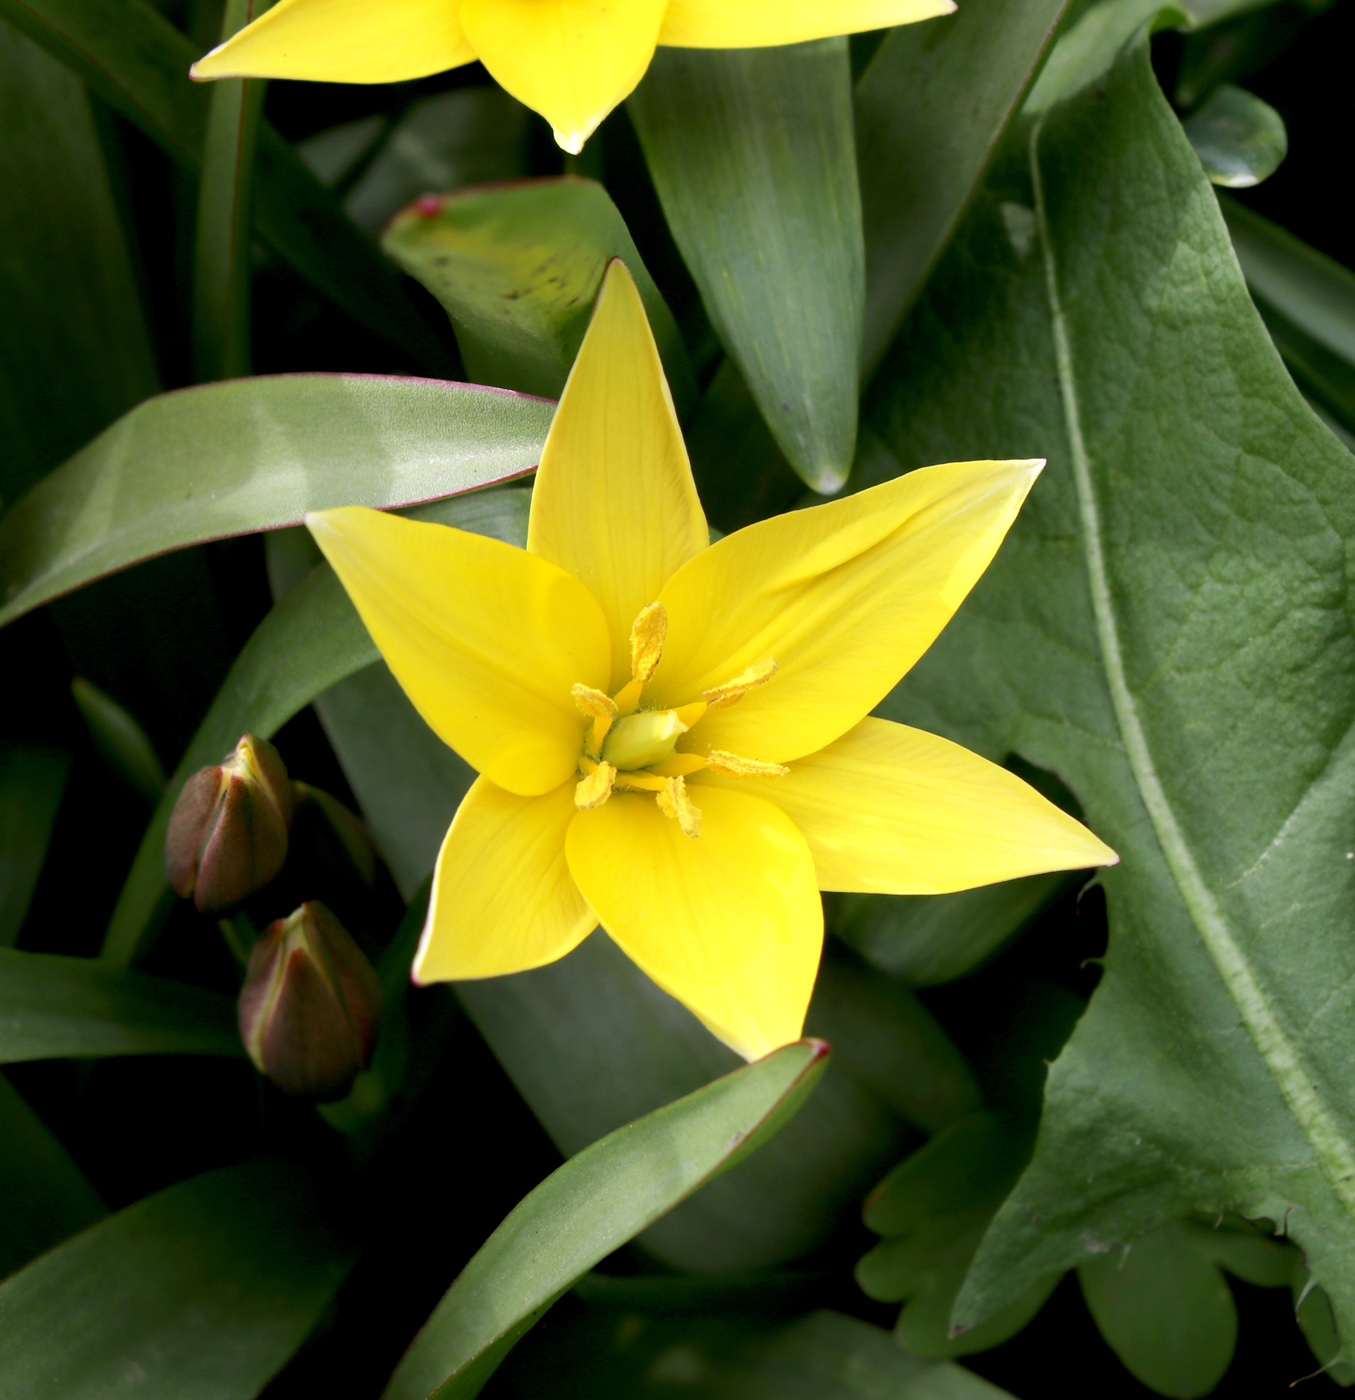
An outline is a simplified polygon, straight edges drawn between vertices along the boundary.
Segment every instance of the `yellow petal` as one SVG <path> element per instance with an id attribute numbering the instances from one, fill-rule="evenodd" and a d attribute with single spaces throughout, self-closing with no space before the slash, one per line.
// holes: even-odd
<path id="1" fill-rule="evenodd" d="M 575 707 L 571 689 L 575 682 L 600 688 L 606 684 L 611 665 L 605 623 L 592 595 L 575 578 L 546 561 L 497 540 L 432 523 L 417 522 L 353 506 L 309 515 L 306 522 L 344 585 L 392 672 L 429 726 L 474 767 L 507 791 L 531 797 L 554 789 L 574 773 L 586 723 Z"/>
<path id="2" fill-rule="evenodd" d="M 1115 863 L 1119 857 L 1088 830 L 1010 772 L 941 737 L 883 720 L 869 717 L 832 745 L 791 765 L 788 776 L 758 786 L 759 793 L 785 811 L 810 844 L 821 889 L 899 894 L 939 894 L 1052 870 L 1075 869 Z M 691 782 L 691 795 L 699 806 L 706 802 L 706 782 L 734 785 L 736 781 L 707 770 Z"/>
<path id="3" fill-rule="evenodd" d="M 659 357 L 638 292 L 627 269 L 617 260 L 607 271 L 592 321 L 572 370 L 543 451 L 533 493 L 527 548 L 567 570 L 584 582 L 601 604 L 612 636 L 612 690 L 629 678 L 630 631 L 642 609 L 654 602 L 666 581 L 709 543 L 709 535 Z"/>
<path id="4" fill-rule="evenodd" d="M 439 853 L 429 905 L 429 913 L 412 972 L 417 983 L 497 976 L 541 966 L 568 954 L 598 923 L 570 876 L 565 857 L 565 838 L 575 811 L 572 780 L 540 797 L 519 797 L 504 791 L 482 777 L 475 781 L 459 808 Z"/>
<path id="5" fill-rule="evenodd" d="M 1039 461 L 962 463 L 921 469 L 851 497 L 763 521 L 726 537 L 684 566 L 659 595 L 670 613 L 667 645 L 645 703 L 669 708 L 720 686 L 770 657 L 780 664 L 775 676 L 727 708 L 712 708 L 683 747 L 705 753 L 712 747 L 780 764 L 824 748 L 870 712 L 930 645 L 989 563 L 1042 465 Z"/>
<path id="6" fill-rule="evenodd" d="M 751 1060 L 799 1037 L 822 950 L 822 913 L 809 849 L 789 819 L 772 804 L 744 793 L 701 788 L 702 834 L 693 840 L 646 795 L 619 792 L 603 807 L 575 816 L 565 847 L 573 878 L 611 936 L 656 983 L 687 1006 L 717 1037 Z"/>
<path id="7" fill-rule="evenodd" d="M 671 0 L 659 36 L 659 44 L 684 47 L 735 48 L 779 45 L 906 24 L 953 12 L 956 7 L 952 0 L 736 0 Z"/>
<path id="8" fill-rule="evenodd" d="M 474 61 L 476 54 L 461 28 L 456 0 L 283 0 L 196 63 L 190 73 L 197 79 L 256 76 L 353 83 L 378 83 L 416 78 Z"/>
<path id="9" fill-rule="evenodd" d="M 602 119 L 635 88 L 652 58 L 667 0 L 461 0 L 460 18 L 469 39 L 489 72 L 508 92 L 551 122 L 558 144 L 575 155 Z"/>

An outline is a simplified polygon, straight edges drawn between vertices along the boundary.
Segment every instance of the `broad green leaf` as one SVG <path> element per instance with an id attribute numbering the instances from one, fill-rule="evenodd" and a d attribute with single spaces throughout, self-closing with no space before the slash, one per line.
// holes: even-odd
<path id="1" fill-rule="evenodd" d="M 436 296 L 451 317 L 468 375 L 473 381 L 558 398 L 583 338 L 608 261 L 621 257 L 635 277 L 680 413 L 690 407 L 697 389 L 675 321 L 643 264 L 619 211 L 604 188 L 595 181 L 567 177 L 519 182 L 421 199 L 394 218 L 381 241 L 385 252 Z"/>
<path id="2" fill-rule="evenodd" d="M 0 1279 L 28 1263 L 38 1255 L 101 1218 L 106 1213 L 103 1203 L 68 1153 L 4 1075 L 0 1074 L 0 1202 Z"/>
<path id="3" fill-rule="evenodd" d="M 10 947 L 17 941 L 30 905 L 45 858 L 71 762 L 69 755 L 52 747 L 0 742 L 0 947 Z"/>
<path id="4" fill-rule="evenodd" d="M 1041 60 L 1066 6 L 1066 0 L 968 0 L 956 14 L 922 24 L 898 26 L 887 35 L 855 87 L 856 136 L 865 240 L 865 316 L 861 359 L 865 376 L 875 368 L 955 228 Z"/>
<path id="5" fill-rule="evenodd" d="M 495 1393 L 505 1400 L 534 1400 L 548 1393 L 552 1400 L 595 1400 L 599 1397 L 653 1400 L 689 1396 L 707 1400 L 1011 1400 L 1008 1392 L 952 1362 L 920 1358 L 899 1347 L 888 1332 L 856 1318 L 821 1309 L 785 1321 L 784 1311 L 738 1316 L 712 1309 L 701 1315 L 667 1317 L 611 1306 L 594 1308 L 533 1338 L 509 1363 L 496 1380 Z M 612 1280 L 624 1289 L 625 1279 Z"/>
<path id="6" fill-rule="evenodd" d="M 41 1400 L 251 1400 L 306 1338 L 351 1263 L 349 1253 L 323 1218 L 312 1182 L 298 1169 L 282 1161 L 262 1160 L 189 1179 L 119 1212 L 45 1255 L 0 1285 L 0 1394 Z"/>
<path id="7" fill-rule="evenodd" d="M 200 175 L 194 263 L 192 334 L 195 376 L 200 382 L 241 377 L 250 373 L 250 354 L 254 153 L 266 84 L 258 80 L 228 79 L 212 85 Z M 223 43 L 270 6 L 271 0 L 226 0 L 222 34 Z"/>
<path id="8" fill-rule="evenodd" d="M 178 161 L 192 169 L 201 167 L 210 99 L 206 86 L 186 81 L 187 70 L 201 53 L 145 0 L 0 0 L 0 18 L 7 19 L 69 68 L 95 92 Z M 311 175 L 293 148 L 266 123 L 260 127 L 256 160 L 256 225 L 261 236 L 310 283 L 368 329 L 410 350 L 440 373 L 452 368 L 450 358 L 372 244 L 343 216 L 332 196 Z"/>
<path id="9" fill-rule="evenodd" d="M 952 1307 L 984 1232 L 1030 1157 L 1031 1132 L 1022 1120 L 993 1113 L 977 1113 L 945 1129 L 891 1172 L 865 1201 L 865 1225 L 885 1238 L 857 1264 L 856 1277 L 861 1289 L 874 1299 L 905 1302 L 894 1332 L 901 1346 L 921 1356 L 947 1357 L 988 1349 L 1015 1334 L 1034 1316 L 1059 1280 L 1059 1271 L 1031 1283 L 1004 1307 L 964 1333 L 950 1335 Z"/>
<path id="10" fill-rule="evenodd" d="M 841 895 L 832 922 L 833 932 L 877 968 L 918 988 L 950 982 L 973 971 L 1084 877 L 1055 873 L 1003 882 L 943 896 L 911 896 Z"/>
<path id="11" fill-rule="evenodd" d="M 1273 174 L 1287 155 L 1288 139 L 1283 119 L 1273 107 L 1241 88 L 1226 84 L 1219 86 L 1201 106 L 1183 121 L 1184 130 L 1212 183 L 1231 189 L 1255 186 Z"/>
<path id="12" fill-rule="evenodd" d="M 518 1337 L 564 1292 L 595 1265 L 712 1178 L 752 1152 L 794 1115 L 827 1066 L 828 1048 L 820 1042 L 802 1040 L 619 1129 L 572 1157 L 516 1208 L 469 1263 L 433 1313 L 392 1378 L 382 1400 L 449 1400 L 475 1396 Z"/>
<path id="13" fill-rule="evenodd" d="M 1298 1266 L 1298 1250 L 1260 1235 L 1246 1225 L 1212 1228 L 1193 1221 L 1176 1221 L 1078 1267 L 1078 1274 L 1084 1296 L 1100 1332 L 1129 1370 L 1145 1384 L 1163 1395 L 1186 1398 L 1208 1394 L 1221 1380 L 1233 1357 L 1239 1321 L 1232 1293 L 1219 1265 L 1265 1287 L 1287 1285 Z"/>
<path id="14" fill-rule="evenodd" d="M 152 806 L 160 800 L 165 787 L 166 777 L 159 759 L 145 732 L 125 707 L 82 677 L 72 680 L 72 696 L 84 719 L 94 745 L 113 772 Z"/>
<path id="15" fill-rule="evenodd" d="M 856 436 L 859 357 L 864 291 L 861 203 L 856 181 L 849 60 L 845 38 L 779 47 L 736 50 L 659 49 L 629 105 L 670 228 L 699 288 L 707 311 L 786 457 L 811 487 L 827 493 L 838 489 L 850 470 Z"/>
<path id="16" fill-rule="evenodd" d="M 0 501 L 9 505 L 45 472 L 158 386 L 153 357 L 87 93 L 77 79 L 5 21 L 8 8 L 0 4 L 0 180 L 6 195 L 0 203 L 0 245 L 6 250 L 0 272 L 0 388 Z"/>
<path id="17" fill-rule="evenodd" d="M 165 877 L 162 851 L 172 807 L 185 780 L 200 767 L 220 761 L 246 731 L 268 738 L 324 690 L 378 660 L 377 650 L 331 569 L 326 565 L 318 567 L 272 609 L 238 656 L 218 696 L 175 771 L 147 829 L 105 934 L 102 959 L 120 967 L 135 961 L 171 899 Z M 521 518 L 518 500 L 503 501 L 511 492 L 491 492 L 423 506 L 414 514 L 475 529 L 478 523 Z"/>
<path id="18" fill-rule="evenodd" d="M 1355 947 L 1348 937 L 1355 843 L 1350 771 L 1355 640 L 1348 609 L 1355 464 L 1294 391 L 1245 292 L 1211 186 L 1152 76 L 1143 37 L 1129 43 L 1107 75 L 1051 108 L 1013 144 L 926 292 L 880 381 L 871 422 L 907 466 L 1002 451 L 1047 456 L 1050 463 L 995 563 L 944 636 L 883 709 L 998 757 L 1013 751 L 1064 778 L 1084 805 L 1089 825 L 1120 851 L 1121 864 L 1103 875 L 1111 923 L 1103 980 L 1050 1076 L 1036 1157 L 983 1240 L 952 1320 L 966 1326 L 1009 1304 L 1039 1279 L 1185 1215 L 1227 1213 L 1286 1222 L 1349 1336 L 1355 1328 L 1355 1111 L 1349 1067 L 1349 988 L 1355 985 Z M 973 267 L 987 268 L 986 297 L 972 296 Z"/>
<path id="19" fill-rule="evenodd" d="M 236 1026 L 234 1003 L 227 998 L 185 984 L 102 966 L 97 960 L 0 949 L 0 1064 L 51 1058 L 152 1054 L 197 1054 L 235 1056 L 243 1054 Z"/>
<path id="20" fill-rule="evenodd" d="M 134 409 L 36 486 L 0 519 L 0 624 L 96 578 L 150 556 L 200 541 L 296 523 L 308 511 L 353 504 L 386 507 L 461 492 L 530 470 L 537 460 L 555 405 L 510 393 L 445 382 L 375 375 L 277 375 L 194 388 L 160 396 Z"/>

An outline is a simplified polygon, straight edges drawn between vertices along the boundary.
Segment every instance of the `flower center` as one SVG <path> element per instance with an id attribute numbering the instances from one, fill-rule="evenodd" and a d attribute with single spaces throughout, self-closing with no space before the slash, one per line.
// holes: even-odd
<path id="1" fill-rule="evenodd" d="M 613 696 L 577 683 L 572 690 L 577 709 L 592 722 L 585 734 L 578 766 L 582 777 L 576 787 L 575 804 L 582 811 L 604 804 L 616 789 L 652 792 L 661 810 L 692 839 L 700 834 L 701 814 L 688 793 L 684 778 L 705 768 L 740 777 L 783 776 L 788 768 L 713 749 L 706 755 L 677 751 L 676 744 L 711 709 L 728 707 L 775 676 L 778 665 L 772 657 L 753 665 L 727 682 L 705 692 L 701 700 L 671 710 L 641 709 L 641 694 L 659 664 L 667 634 L 667 610 L 657 601 L 642 610 L 631 630 L 632 679 Z"/>

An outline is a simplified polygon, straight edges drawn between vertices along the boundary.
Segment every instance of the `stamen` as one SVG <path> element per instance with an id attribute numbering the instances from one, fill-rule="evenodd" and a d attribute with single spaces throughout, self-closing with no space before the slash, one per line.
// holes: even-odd
<path id="1" fill-rule="evenodd" d="M 615 767 L 605 762 L 600 762 L 577 784 L 574 799 L 576 808 L 581 811 L 592 810 L 604 804 L 612 794 L 617 774 Z"/>
<path id="2" fill-rule="evenodd" d="M 690 730 L 704 715 L 709 707 L 704 700 L 677 707 L 674 711 L 680 721 Z"/>
<path id="3" fill-rule="evenodd" d="M 746 758 L 724 750 L 712 750 L 707 758 L 708 766 L 713 770 L 730 776 L 741 777 L 783 777 L 789 774 L 790 769 L 784 765 Z"/>
<path id="4" fill-rule="evenodd" d="M 697 754 L 676 752 L 649 766 L 648 771 L 663 778 L 684 777 L 707 766 L 707 759 Z"/>
<path id="5" fill-rule="evenodd" d="M 658 793 L 663 790 L 665 779 L 645 771 L 634 771 L 619 775 L 617 786 L 622 790 L 637 790 Z"/>
<path id="6" fill-rule="evenodd" d="M 703 697 L 710 708 L 725 708 L 734 704 L 750 691 L 770 681 L 779 669 L 779 663 L 772 657 L 750 666 L 732 680 L 704 692 Z"/>
<path id="7" fill-rule="evenodd" d="M 701 833 L 702 813 L 692 802 L 687 792 L 684 779 L 680 776 L 664 779 L 663 789 L 656 795 L 657 805 L 665 815 L 676 820 L 684 835 L 692 839 L 698 838 Z"/>
<path id="8" fill-rule="evenodd" d="M 594 757 L 598 754 L 617 713 L 617 704 L 602 691 L 580 684 L 574 684 L 572 691 L 576 706 L 582 714 L 592 718 L 593 722 L 588 743 L 588 750 Z"/>
<path id="9" fill-rule="evenodd" d="M 634 622 L 630 636 L 633 679 L 643 685 L 650 680 L 660 661 L 668 629 L 668 616 L 663 604 L 655 601 L 642 609 Z"/>

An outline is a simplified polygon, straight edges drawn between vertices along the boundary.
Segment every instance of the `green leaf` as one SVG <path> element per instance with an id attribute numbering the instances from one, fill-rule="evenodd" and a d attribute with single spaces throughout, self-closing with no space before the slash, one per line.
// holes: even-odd
<path id="1" fill-rule="evenodd" d="M 1232 1293 L 1221 1272 L 1188 1235 L 1184 1221 L 1161 1228 L 1127 1246 L 1079 1266 L 1078 1274 L 1084 1297 L 1101 1334 L 1131 1372 L 1146 1385 L 1163 1395 L 1183 1398 L 1204 1395 L 1214 1389 L 1229 1366 L 1236 1343 L 1238 1322 Z"/>
<path id="2" fill-rule="evenodd" d="M 123 1210 L 37 1260 L 0 1286 L 0 1393 L 37 1400 L 251 1400 L 308 1335 L 350 1265 L 350 1257 L 320 1213 L 313 1185 L 298 1169 L 283 1162 L 263 1160 L 194 1177 Z"/>
<path id="3" fill-rule="evenodd" d="M 104 967 L 97 960 L 0 949 L 0 1064 L 51 1058 L 152 1054 L 242 1055 L 232 1000 L 182 983 Z"/>
<path id="4" fill-rule="evenodd" d="M 0 1198 L 6 1205 L 0 1216 L 0 1279 L 105 1215 L 105 1206 L 69 1154 L 4 1075 L 0 1073 Z"/>
<path id="5" fill-rule="evenodd" d="M 1348 916 L 1355 874 L 1350 765 L 1355 639 L 1348 610 L 1354 464 L 1294 391 L 1245 292 L 1211 186 L 1154 80 L 1142 36 L 1125 48 L 1109 74 L 1043 115 L 1010 149 L 919 305 L 880 382 L 872 423 L 906 465 L 1002 451 L 1051 461 L 994 565 L 949 629 L 883 709 L 998 757 L 1013 751 L 1062 777 L 1083 802 L 1089 825 L 1119 850 L 1122 864 L 1104 874 L 1111 933 L 1102 981 L 1049 1079 L 1035 1159 L 985 1237 L 952 1320 L 966 1326 L 1007 1305 L 1039 1279 L 1183 1215 L 1228 1212 L 1286 1222 L 1350 1336 L 1355 1334 L 1355 1114 L 1349 1076 L 1348 990 L 1355 982 Z M 974 266 L 990 279 L 984 299 L 972 296 Z"/>
<path id="6" fill-rule="evenodd" d="M 71 763 L 70 755 L 51 747 L 0 742 L 0 947 L 11 947 L 19 938 L 42 868 Z"/>
<path id="7" fill-rule="evenodd" d="M 781 449 L 808 485 L 829 493 L 845 482 L 854 454 L 864 290 L 861 208 L 855 173 L 849 57 L 845 38 L 743 51 L 660 48 L 629 105 L 665 214 L 721 340 L 738 365 Z"/>
<path id="8" fill-rule="evenodd" d="M 197 768 L 220 761 L 246 731 L 268 738 L 320 693 L 378 660 L 378 652 L 332 570 L 326 564 L 316 568 L 272 609 L 236 659 L 218 695 L 173 774 L 142 841 L 106 932 L 101 958 L 117 966 L 127 966 L 141 953 L 170 900 L 163 864 L 163 850 L 170 814 L 183 783 Z M 523 513 L 515 492 L 491 492 L 428 504 L 408 513 L 473 529 L 483 522 L 520 519 Z"/>
<path id="9" fill-rule="evenodd" d="M 241 377 L 250 373 L 250 353 L 254 152 L 266 85 L 259 80 L 227 79 L 213 84 L 204 141 L 198 203 L 194 265 L 192 333 L 195 375 L 200 382 Z M 221 39 L 225 42 L 271 4 L 271 0 L 226 0 Z"/>
<path id="10" fill-rule="evenodd" d="M 84 80 L 95 93 L 191 170 L 201 167 L 210 98 L 205 86 L 186 81 L 187 70 L 200 55 L 196 47 L 144 0 L 0 0 L 0 17 L 8 20 Z M 260 235 L 311 284 L 371 331 L 409 349 L 439 373 L 452 369 L 451 358 L 406 295 L 372 243 L 345 218 L 331 194 L 311 175 L 291 145 L 265 123 L 260 126 L 256 156 L 256 222 Z"/>
<path id="11" fill-rule="evenodd" d="M 81 676 L 72 681 L 72 695 L 84 719 L 95 747 L 113 772 L 153 807 L 164 793 L 166 777 L 158 756 L 141 726 L 123 706 Z"/>
<path id="12" fill-rule="evenodd" d="M 968 0 L 956 14 L 921 24 L 900 25 L 888 33 L 855 87 L 856 141 L 864 225 L 866 284 L 862 369 L 868 377 L 889 345 L 977 188 L 1004 131 L 1042 59 L 1066 6 L 1066 0 Z"/>
<path id="13" fill-rule="evenodd" d="M 1078 1273 L 1084 1297 L 1102 1335 L 1130 1371 L 1146 1385 L 1166 1396 L 1188 1397 L 1208 1394 L 1219 1383 L 1232 1360 L 1239 1324 L 1232 1294 L 1219 1265 L 1259 1286 L 1286 1286 L 1301 1267 L 1297 1249 L 1267 1238 L 1243 1222 L 1212 1227 L 1191 1220 L 1174 1221 L 1133 1242 L 1079 1266 Z"/>
<path id="14" fill-rule="evenodd" d="M 3 20 L 9 9 L 0 3 L 0 187 L 8 192 L 0 207 L 0 245 L 6 250 L 0 273 L 0 421 L 0 499 L 8 503 L 110 421 L 158 388 L 153 356 L 88 97 L 79 81 Z"/>
<path id="15" fill-rule="evenodd" d="M 462 492 L 530 470 L 537 461 L 555 405 L 540 400 L 468 385 L 379 375 L 277 375 L 200 387 L 160 396 L 134 409 L 39 484 L 0 519 L 0 625 L 74 588 L 142 559 L 199 541 L 297 523 L 307 511 L 354 504 L 385 507 Z"/>
<path id="16" fill-rule="evenodd" d="M 1031 1132 L 1021 1120 L 993 1113 L 978 1113 L 946 1128 L 891 1172 L 869 1196 L 863 1213 L 866 1225 L 885 1239 L 858 1262 L 855 1278 L 865 1293 L 881 1301 L 907 1301 L 894 1330 L 900 1345 L 921 1356 L 949 1357 L 987 1349 L 1015 1334 L 1034 1316 L 1059 1280 L 1059 1271 L 1033 1282 L 1008 1304 L 973 1328 L 953 1336 L 949 1325 L 953 1305 L 982 1236 L 1031 1155 Z"/>
<path id="17" fill-rule="evenodd" d="M 1252 187 L 1268 178 L 1279 166 L 1288 152 L 1287 132 L 1282 117 L 1270 105 L 1241 88 L 1226 84 L 1218 86 L 1202 106 L 1183 121 L 1183 127 L 1212 184 L 1232 188 Z"/>
<path id="18" fill-rule="evenodd" d="M 385 252 L 436 296 L 451 317 L 469 377 L 477 382 L 555 398 L 560 394 L 586 330 L 606 266 L 612 258 L 622 258 L 635 278 L 681 414 L 691 406 L 697 389 L 675 321 L 644 266 L 619 211 L 604 188 L 595 181 L 568 177 L 528 181 L 422 199 L 395 217 L 381 242 Z"/>
<path id="19" fill-rule="evenodd" d="M 1038 915 L 1083 878 L 1059 872 L 1003 882 L 943 896 L 883 896 L 864 894 L 843 895 L 837 902 L 832 930 L 872 965 L 917 987 L 938 985 L 968 974 L 1030 924 Z"/>
<path id="20" fill-rule="evenodd" d="M 705 1183 L 755 1149 L 797 1111 L 827 1065 L 828 1048 L 810 1040 L 788 1046 L 614 1132 L 573 1157 L 519 1204 L 471 1261 L 433 1313 L 392 1378 L 382 1400 L 446 1400 L 475 1396 L 516 1339 L 563 1293 L 596 1264 Z"/>

